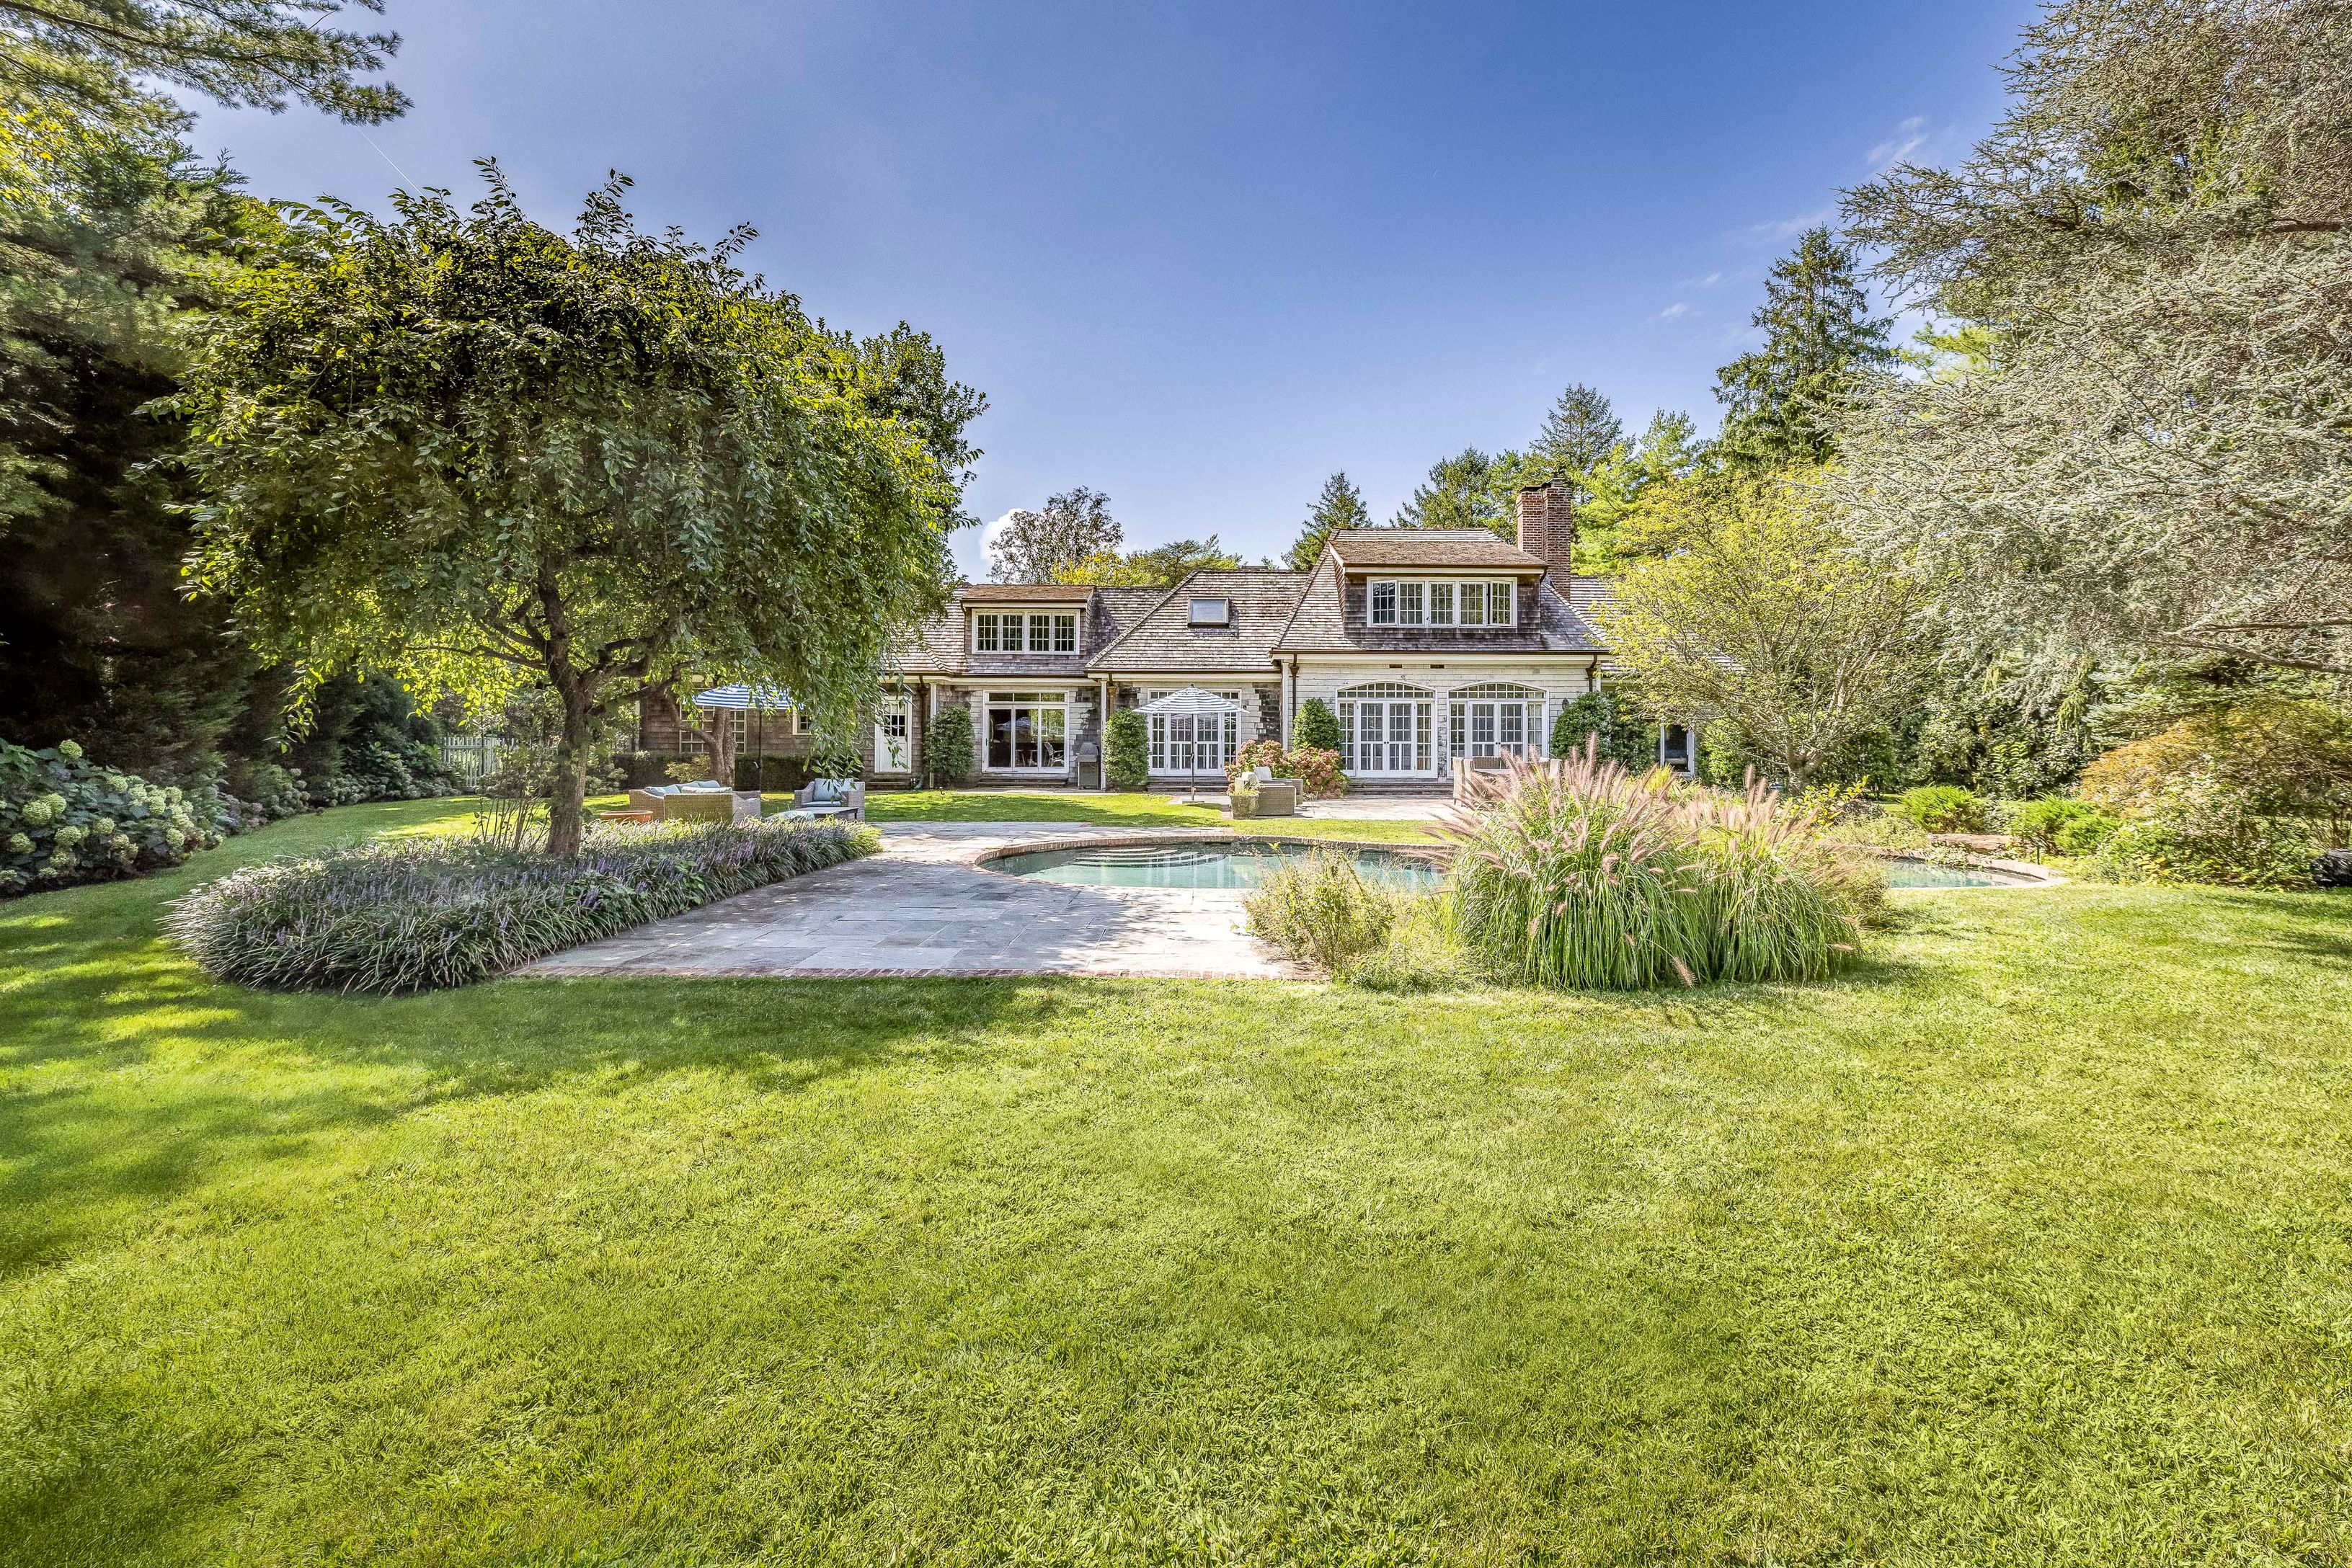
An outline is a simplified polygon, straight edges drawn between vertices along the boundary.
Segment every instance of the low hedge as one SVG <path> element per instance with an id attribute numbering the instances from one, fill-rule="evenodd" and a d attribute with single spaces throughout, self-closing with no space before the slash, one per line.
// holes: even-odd
<path id="1" fill-rule="evenodd" d="M 459 986 L 500 974 L 541 956 L 876 851 L 879 835 L 859 824 L 761 822 L 597 827 L 578 858 L 565 860 L 470 840 L 421 840 L 368 844 L 250 866 L 198 889 L 170 904 L 164 924 L 171 936 L 215 978 L 265 988 L 397 994 Z"/>

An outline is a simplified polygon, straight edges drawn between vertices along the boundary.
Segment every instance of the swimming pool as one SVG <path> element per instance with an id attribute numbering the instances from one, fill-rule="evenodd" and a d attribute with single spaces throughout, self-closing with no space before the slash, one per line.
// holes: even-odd
<path id="1" fill-rule="evenodd" d="M 1889 889 L 1931 889 L 2038 886 L 2037 879 L 2000 871 L 1976 867 L 1962 869 L 1900 856 L 1883 856 Z"/>
<path id="2" fill-rule="evenodd" d="M 1080 885 L 1182 889 L 1246 889 L 1259 886 L 1281 865 L 1308 857 L 1321 847 L 1349 855 L 1368 882 L 1411 891 L 1434 891 L 1444 881 L 1444 867 L 1433 857 L 1375 848 L 1318 845 L 1306 841 L 1181 841 L 1170 842 L 1086 845 L 1003 854 L 982 862 L 988 869 L 1019 876 Z"/>

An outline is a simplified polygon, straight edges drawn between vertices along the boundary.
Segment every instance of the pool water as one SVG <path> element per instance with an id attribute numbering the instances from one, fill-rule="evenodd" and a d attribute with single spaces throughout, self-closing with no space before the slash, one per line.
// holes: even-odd
<path id="1" fill-rule="evenodd" d="M 1194 842 L 1092 846 L 1022 852 L 993 858 L 985 862 L 990 869 L 1021 876 L 1079 885 L 1186 889 L 1245 889 L 1259 886 L 1281 865 L 1311 856 L 1317 845 L 1288 841 L 1243 843 Z M 1433 891 L 1443 883 L 1443 868 L 1420 857 L 1378 849 L 1346 850 L 1367 882 L 1412 891 Z"/>
<path id="2" fill-rule="evenodd" d="M 1959 869 L 1911 859 L 1886 856 L 1885 862 L 1889 888 L 1930 889 L 1976 887 L 2012 887 L 2033 885 L 2031 879 L 2001 872 L 1980 869 Z"/>

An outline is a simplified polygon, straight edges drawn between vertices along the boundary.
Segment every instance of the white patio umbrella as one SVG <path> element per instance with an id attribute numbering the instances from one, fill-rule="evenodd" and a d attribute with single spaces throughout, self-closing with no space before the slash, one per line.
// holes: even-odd
<path id="1" fill-rule="evenodd" d="M 764 710 L 772 707 L 790 707 L 790 695 L 778 688 L 735 682 L 697 694 L 692 701 L 698 709 L 757 710 L 755 733 L 752 739 L 759 786 L 764 791 L 766 758 L 764 740 Z M 733 779 L 722 780 L 731 789 Z"/>
<path id="2" fill-rule="evenodd" d="M 1136 711 L 1144 716 L 1189 718 L 1238 716 L 1243 710 L 1241 704 L 1198 687 L 1188 686 L 1140 706 Z M 1188 751 L 1188 797 L 1197 797 L 1198 752 L 1197 731 L 1195 743 Z"/>

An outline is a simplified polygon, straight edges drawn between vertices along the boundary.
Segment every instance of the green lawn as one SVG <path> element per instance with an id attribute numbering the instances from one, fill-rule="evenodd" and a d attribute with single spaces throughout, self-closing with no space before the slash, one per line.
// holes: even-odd
<path id="1" fill-rule="evenodd" d="M 0 1562 L 13 1564 L 953 1563 L 2345 1563 L 2352 1543 L 2352 898 L 2096 889 L 1920 894 L 1848 982 L 1602 1000 L 1478 995 L 1404 1000 L 1282 983 L 539 981 L 394 1001 L 257 995 L 210 986 L 154 938 L 156 901 L 234 861 L 372 830 L 426 831 L 449 806 L 352 808 L 268 829 L 169 876 L 0 904 Z"/>

